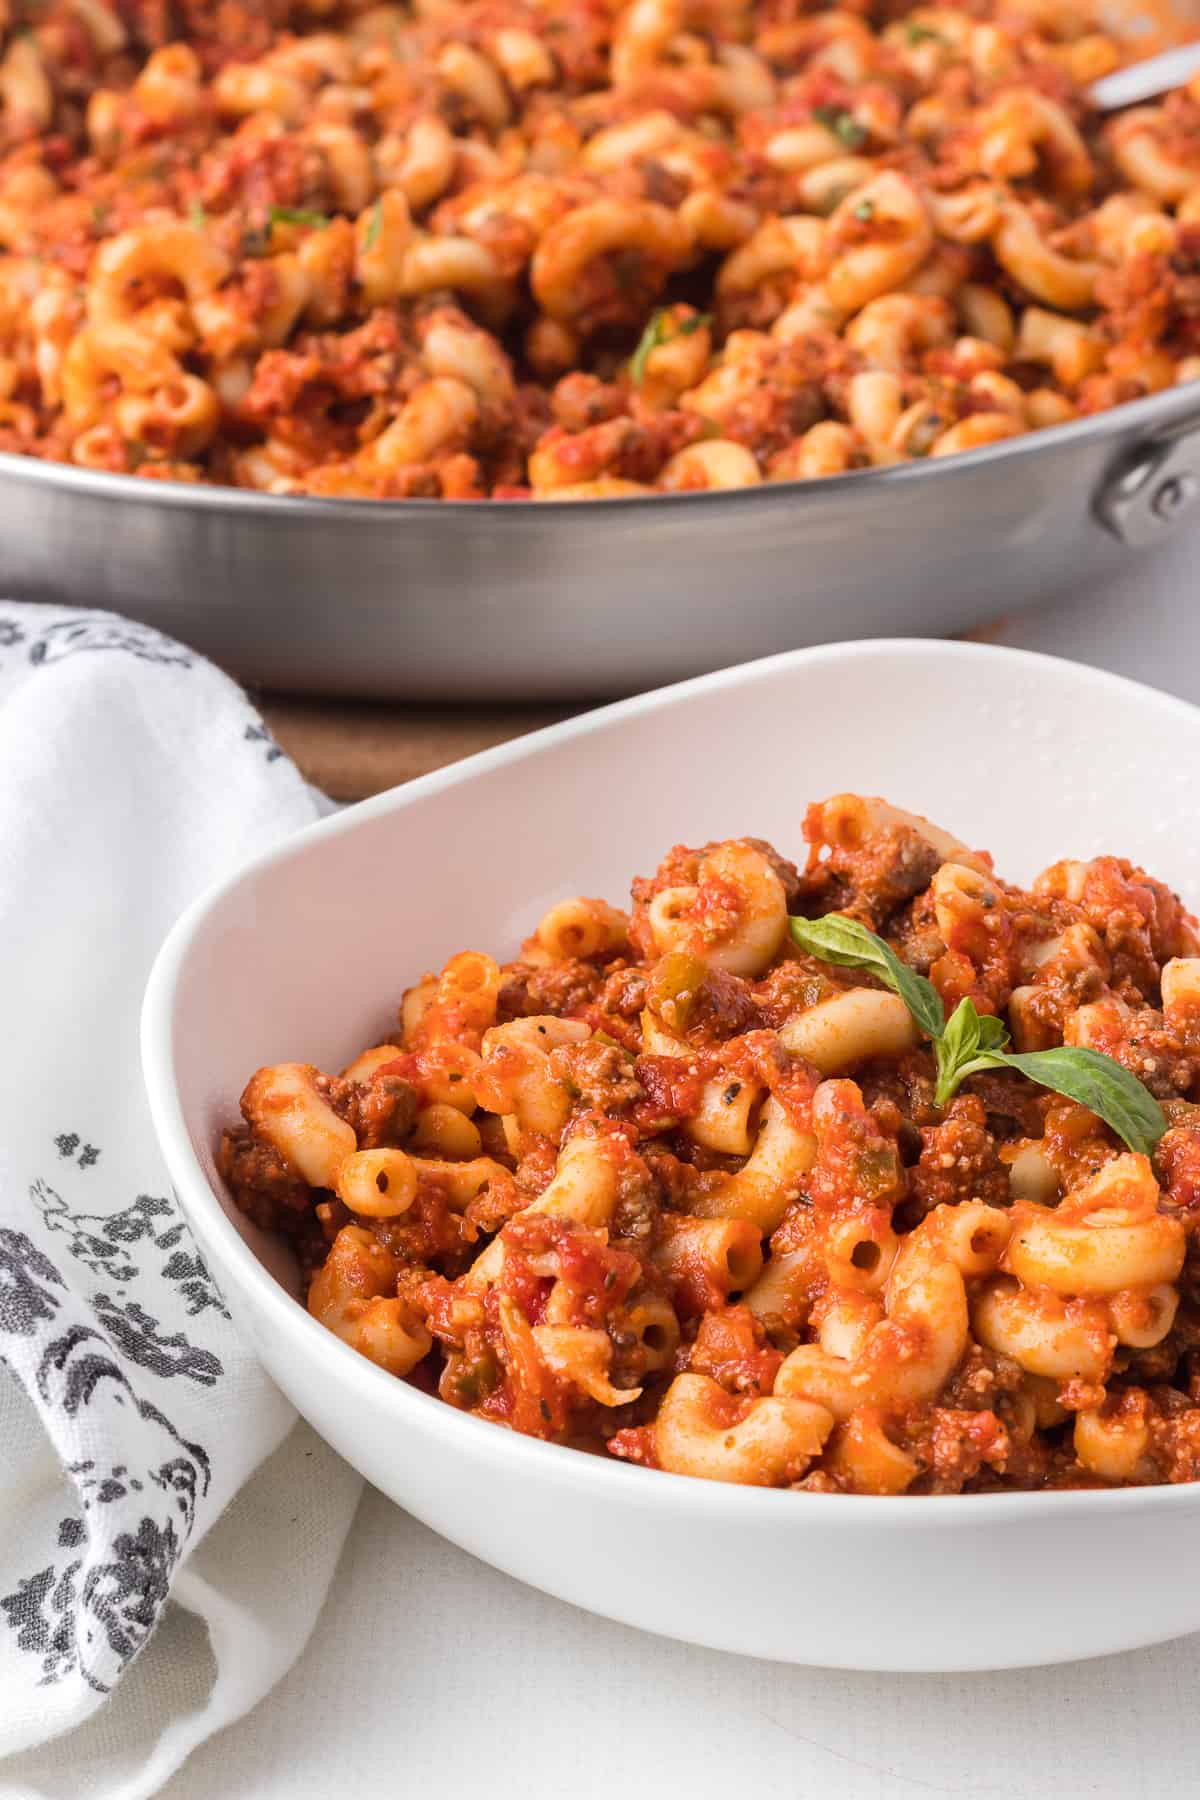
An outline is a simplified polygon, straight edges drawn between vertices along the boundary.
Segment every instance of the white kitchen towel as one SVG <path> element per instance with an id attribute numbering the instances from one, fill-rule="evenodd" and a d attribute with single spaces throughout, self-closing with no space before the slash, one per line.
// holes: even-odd
<path id="1" fill-rule="evenodd" d="M 140 1000 L 155 953 L 177 914 L 211 882 L 315 816 L 318 804 L 242 692 L 208 663 L 152 630 L 104 614 L 0 603 L 0 1364 L 0 1669 L 0 1794 L 136 1798 L 159 1787 L 197 1741 L 252 1707 L 303 1647 L 327 1588 L 357 1501 L 359 1481 L 305 1429 L 239 1340 L 173 1198 L 144 1103 L 138 1048 Z M 267 1458 L 269 1463 L 208 1544 L 208 1532 Z"/>

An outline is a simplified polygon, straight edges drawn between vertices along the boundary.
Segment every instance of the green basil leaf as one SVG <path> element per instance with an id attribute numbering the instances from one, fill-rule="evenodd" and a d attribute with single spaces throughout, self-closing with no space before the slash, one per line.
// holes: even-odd
<path id="1" fill-rule="evenodd" d="M 1068 1046 L 1038 1052 L 1020 1053 L 1004 1050 L 1009 1034 L 1000 1018 L 979 1014 L 971 1000 L 963 999 L 947 1021 L 940 997 L 930 982 L 903 963 L 883 940 L 858 922 L 835 912 L 815 921 L 793 916 L 789 921 L 791 936 L 800 949 L 828 964 L 866 969 L 903 999 L 916 1023 L 933 1040 L 939 1069 L 935 1103 L 943 1106 L 968 1076 L 989 1069 L 1014 1069 L 1039 1085 L 1084 1105 L 1111 1128 L 1131 1150 L 1149 1156 L 1167 1128 L 1167 1117 L 1144 1085 L 1112 1058 L 1088 1048 Z"/>
<path id="2" fill-rule="evenodd" d="M 940 1044 L 947 1061 L 955 1063 L 968 1061 L 978 1052 L 980 1045 L 980 1017 L 973 1003 L 964 997 L 947 1020 Z"/>
<path id="3" fill-rule="evenodd" d="M 813 117 L 827 129 L 848 150 L 858 150 L 866 141 L 868 133 L 846 109 L 830 106 L 818 106 L 813 109 Z"/>
<path id="4" fill-rule="evenodd" d="M 673 328 L 669 309 L 661 308 L 654 313 L 643 332 L 629 364 L 630 378 L 635 386 L 640 386 L 645 376 L 648 359 L 654 349 L 677 338 L 690 336 L 703 327 L 711 324 L 713 314 L 699 313 L 681 320 Z"/>
<path id="5" fill-rule="evenodd" d="M 1001 1020 L 992 1015 L 980 1015 L 972 1001 L 964 997 L 948 1020 L 942 1037 L 935 1042 L 938 1077 L 934 1102 L 941 1107 L 946 1104 L 967 1074 L 989 1066 L 988 1056 L 1000 1050 L 1008 1041 L 1008 1033 Z"/>
<path id="6" fill-rule="evenodd" d="M 977 1056 L 980 1045 L 980 1020 L 976 1009 L 969 999 L 963 998 L 947 1020 L 943 1034 L 935 1043 L 938 1076 L 934 1099 L 937 1105 L 944 1106 L 956 1089 L 961 1076 L 959 1072 Z"/>
<path id="7" fill-rule="evenodd" d="M 635 386 L 640 386 L 644 377 L 648 359 L 653 350 L 663 342 L 667 316 L 665 309 L 658 309 L 651 317 L 640 338 L 629 364 L 630 378 Z"/>
<path id="8" fill-rule="evenodd" d="M 905 965 L 882 939 L 856 921 L 834 912 L 816 921 L 793 916 L 789 921 L 792 938 L 800 949 L 832 965 L 867 969 L 902 998 L 915 1021 L 933 1041 L 939 1070 L 935 1101 L 943 1106 L 968 1076 L 989 1069 L 1014 1069 L 1039 1085 L 1084 1105 L 1105 1123 L 1134 1151 L 1149 1156 L 1168 1126 L 1165 1114 L 1142 1083 L 1113 1059 L 1091 1049 L 1068 1046 L 1038 1052 L 1020 1053 L 1004 1050 L 1009 1035 L 1001 1019 L 979 1014 L 971 1000 L 963 999 L 947 1021 L 941 999 L 930 982 Z"/>
<path id="9" fill-rule="evenodd" d="M 1109 1125 L 1131 1150 L 1149 1156 L 1168 1126 L 1164 1112 L 1143 1084 L 1113 1059 L 1093 1049 L 1068 1046 L 1023 1054 L 1008 1052 L 995 1053 L 995 1066 L 1012 1067 L 1032 1081 L 1083 1105 Z"/>
<path id="10" fill-rule="evenodd" d="M 379 236 L 382 224 L 382 200 L 378 199 L 372 209 L 363 240 L 363 248 L 367 251 L 373 248 Z"/>
<path id="11" fill-rule="evenodd" d="M 997 1015 L 979 1015 L 979 1039 L 980 1049 L 985 1052 L 1004 1049 L 1009 1041 L 1009 1033 L 1002 1020 Z"/>
<path id="12" fill-rule="evenodd" d="M 328 215 L 315 210 L 273 205 L 269 208 L 268 217 L 271 224 L 283 224 L 306 225 L 322 229 L 331 223 Z"/>
<path id="13" fill-rule="evenodd" d="M 915 1021 L 926 1034 L 935 1040 L 941 1037 L 946 1025 L 943 1004 L 933 985 L 902 962 L 885 942 L 863 925 L 841 914 L 831 913 L 815 921 L 793 916 L 789 921 L 791 935 L 798 947 L 821 960 L 839 966 L 863 968 L 874 974 L 892 991 L 901 997 Z"/>

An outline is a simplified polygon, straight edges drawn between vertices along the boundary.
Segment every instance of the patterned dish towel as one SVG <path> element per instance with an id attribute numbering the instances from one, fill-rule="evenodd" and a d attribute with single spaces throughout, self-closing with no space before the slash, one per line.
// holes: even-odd
<path id="1" fill-rule="evenodd" d="M 207 885 L 317 815 L 318 804 L 241 692 L 213 667 L 156 632 L 110 616 L 0 603 L 0 1365 L 0 1796 L 137 1800 L 158 1788 L 199 1741 L 246 1712 L 303 1649 L 328 1586 L 358 1498 L 359 1480 L 302 1425 L 238 1339 L 170 1191 L 143 1099 L 138 1047 L 139 1002 L 154 955 L 176 916 Z"/>

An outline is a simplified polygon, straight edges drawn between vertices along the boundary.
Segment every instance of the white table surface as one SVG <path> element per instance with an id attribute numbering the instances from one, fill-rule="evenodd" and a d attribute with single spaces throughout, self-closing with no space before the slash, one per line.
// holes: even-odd
<path id="1" fill-rule="evenodd" d="M 968 1795 L 1010 1800 L 1194 1800 L 1200 1793 L 1200 1636 L 1143 1652 L 1051 1669 L 958 1677 L 891 1677 L 797 1669 L 702 1651 L 601 1621 L 511 1581 L 451 1547 L 370 1490 L 365 1492 L 330 1599 L 307 1650 L 278 1688 L 253 1714 L 201 1749 L 164 1792 L 172 1800 L 289 1800 L 366 1795 L 590 1800 L 754 1795 L 757 1800 L 903 1800 L 933 1795 Z M 1200 533 L 1191 533 L 1150 563 L 1131 559 L 1128 580 L 1084 600 L 1012 618 L 997 640 L 1076 657 L 1200 700 Z M 1200 1579 L 1200 1544 L 1195 1565 L 1180 1580 Z"/>

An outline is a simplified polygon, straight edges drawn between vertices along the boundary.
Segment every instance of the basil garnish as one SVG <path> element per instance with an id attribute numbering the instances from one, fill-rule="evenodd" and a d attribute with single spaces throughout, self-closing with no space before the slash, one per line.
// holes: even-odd
<path id="1" fill-rule="evenodd" d="M 713 315 L 702 313 L 686 318 L 674 325 L 668 308 L 660 308 L 652 316 L 643 332 L 629 364 L 630 378 L 635 386 L 640 386 L 645 375 L 648 358 L 654 349 L 677 338 L 689 336 L 710 323 Z"/>
<path id="2" fill-rule="evenodd" d="M 268 217 L 271 224 L 283 224 L 306 225 L 318 228 L 325 228 L 331 222 L 329 217 L 323 213 L 315 210 L 272 205 L 269 210 Z"/>
<path id="3" fill-rule="evenodd" d="M 932 983 L 906 965 L 882 939 L 858 922 L 840 914 L 832 913 L 814 921 L 792 916 L 789 922 L 792 938 L 799 947 L 823 961 L 839 966 L 867 969 L 903 999 L 914 1020 L 927 1035 L 937 1040 L 946 1026 L 943 1003 Z"/>
<path id="4" fill-rule="evenodd" d="M 1006 1049 L 1010 1036 L 1000 1019 L 979 1013 L 971 1000 L 963 998 L 948 1020 L 940 997 L 930 982 L 908 967 L 882 939 L 853 919 L 834 913 L 815 920 L 790 918 L 791 937 L 801 949 L 829 964 L 867 969 L 903 1000 L 914 1020 L 932 1042 L 939 1071 L 934 1102 L 944 1107 L 966 1077 L 990 1069 L 1014 1069 L 1039 1085 L 1082 1104 L 1101 1119 L 1134 1151 L 1149 1156 L 1168 1125 L 1164 1113 L 1144 1085 L 1113 1059 L 1093 1049 L 1069 1046 L 1022 1054 Z"/>
<path id="5" fill-rule="evenodd" d="M 813 109 L 813 117 L 837 138 L 844 147 L 852 151 L 860 148 L 867 141 L 868 133 L 846 109 L 830 106 L 818 106 Z"/>

